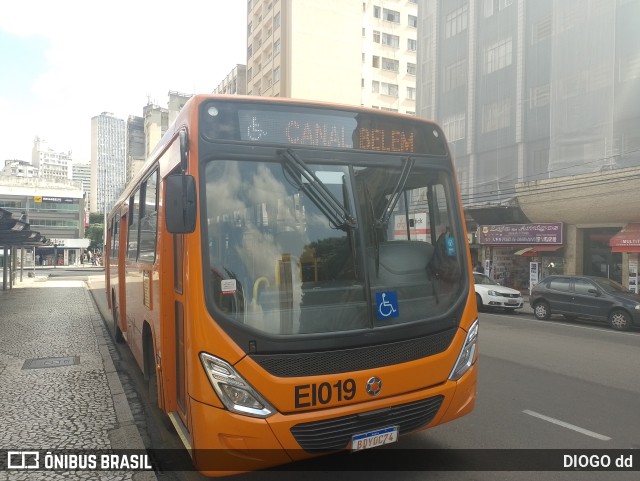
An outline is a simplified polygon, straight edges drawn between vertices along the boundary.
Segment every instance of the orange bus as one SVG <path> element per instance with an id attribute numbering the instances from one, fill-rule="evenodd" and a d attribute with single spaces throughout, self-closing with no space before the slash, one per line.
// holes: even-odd
<path id="1" fill-rule="evenodd" d="M 113 315 L 113 336 L 128 343 L 161 410 L 169 416 L 198 470 L 211 476 L 258 469 L 343 450 L 359 450 L 397 441 L 398 436 L 451 421 L 473 411 L 476 396 L 477 314 L 463 213 L 452 159 L 443 132 L 435 123 L 405 115 L 326 103 L 267 98 L 197 95 L 190 99 L 145 164 L 120 197 L 108 217 L 106 291 Z"/>

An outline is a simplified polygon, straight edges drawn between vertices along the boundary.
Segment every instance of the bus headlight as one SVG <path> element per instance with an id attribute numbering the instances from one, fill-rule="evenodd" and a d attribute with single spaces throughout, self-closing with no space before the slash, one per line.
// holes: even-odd
<path id="1" fill-rule="evenodd" d="M 478 326 L 478 322 L 477 318 L 472 325 L 468 332 L 463 346 L 454 367 L 449 376 L 449 379 L 456 381 L 460 379 L 464 375 L 477 359 L 477 348 Z"/>
<path id="2" fill-rule="evenodd" d="M 270 416 L 275 413 L 275 409 L 256 391 L 244 380 L 230 364 L 207 353 L 200 353 L 200 359 L 213 388 L 226 408 L 233 412 L 254 417 L 265 418 Z"/>

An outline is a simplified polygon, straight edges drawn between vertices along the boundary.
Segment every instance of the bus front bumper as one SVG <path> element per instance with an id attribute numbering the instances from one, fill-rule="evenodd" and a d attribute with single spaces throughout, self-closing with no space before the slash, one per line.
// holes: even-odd
<path id="1" fill-rule="evenodd" d="M 277 413 L 267 419 L 261 419 L 243 416 L 191 399 L 191 419 L 196 420 L 191 430 L 192 458 L 197 469 L 207 476 L 221 476 L 267 468 L 320 455 L 326 452 L 313 452 L 303 449 L 292 432 L 292 428 L 335 420 L 364 413 L 383 411 L 398 405 L 417 404 L 441 396 L 442 400 L 434 416 L 425 424 L 405 432 L 401 430 L 401 434 L 425 429 L 454 420 L 471 412 L 475 405 L 477 382 L 477 362 L 457 381 L 448 381 L 440 385 L 418 391 L 386 398 L 374 399 L 368 402 L 336 407 L 318 411 L 308 411 L 292 414 Z M 352 432 L 338 450 L 350 449 L 350 437 L 361 432 Z M 376 429 L 396 424 L 392 421 L 379 424 Z M 335 448 L 327 452 L 336 452 Z"/>

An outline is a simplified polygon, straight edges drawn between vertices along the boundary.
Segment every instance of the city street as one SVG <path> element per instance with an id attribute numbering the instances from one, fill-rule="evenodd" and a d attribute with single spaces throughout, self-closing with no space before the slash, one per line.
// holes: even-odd
<path id="1" fill-rule="evenodd" d="M 513 314 L 481 312 L 479 396 L 474 413 L 453 423 L 404 437 L 386 450 L 375 449 L 356 454 L 342 453 L 271 471 L 237 476 L 237 480 L 298 480 L 303 472 L 306 479 L 349 479 L 428 480 L 437 479 L 510 480 L 637 479 L 637 463 L 633 472 L 517 472 L 500 470 L 500 460 L 507 462 L 510 455 L 524 449 L 584 450 L 635 450 L 634 455 L 640 456 L 640 418 L 637 414 L 640 384 L 637 368 L 640 355 L 640 331 L 619 332 L 593 324 L 567 322 L 560 317 L 539 322 L 527 310 Z M 4 319 L 4 369 L 0 374 L 11 398 L 3 391 L 4 411 L 0 416 L 7 441 L 25 448 L 57 446 L 134 448 L 140 444 L 127 444 L 138 438 L 148 448 L 183 449 L 178 438 L 159 411 L 149 404 L 146 385 L 126 345 L 113 343 L 100 323 L 98 311 L 108 320 L 101 270 L 88 269 L 44 269 L 24 286 L 2 293 L 2 302 L 13 320 Z M 423 470 L 410 470 L 415 461 L 409 456 L 428 456 L 441 449 L 463 461 L 467 455 L 478 455 L 466 449 L 499 449 L 494 471 L 455 472 L 431 470 L 429 458 L 418 460 Z M 30 375 L 43 389 L 37 390 L 39 413 L 26 431 L 20 423 L 35 403 L 34 394 L 22 388 L 17 379 L 26 376 L 21 359 L 60 355 L 80 354 L 80 366 L 34 370 Z M 78 389 L 74 396 L 68 396 L 63 385 L 65 369 L 80 376 L 85 372 L 94 377 L 86 392 Z M 100 401 L 104 407 L 78 412 L 77 400 L 97 394 L 114 402 Z M 159 480 L 205 480 L 196 472 L 156 472 Z M 113 426 L 125 430 L 131 421 L 141 436 L 127 435 L 115 444 Z M 21 344 L 16 340 L 18 325 L 32 333 L 34 338 Z M 65 340 L 67 324 L 76 330 L 73 344 Z M 97 312 L 82 292 L 88 284 Z M 60 425 L 52 420 L 60 418 L 60 408 L 70 420 Z M 84 319 L 94 321 L 90 331 L 80 327 Z M 33 306 L 24 302 L 35 294 L 40 301 Z M 44 320 L 47 316 L 57 324 L 53 331 Z M 408 464 L 390 469 L 389 460 Z M 368 471 L 348 471 L 356 463 Z M 110 435 L 102 440 L 94 437 L 98 432 Z M 124 412 L 130 421 L 117 422 Z M 46 331 L 46 344 L 37 334 Z M 117 371 L 119 383 L 108 372 Z M 98 348 L 103 357 L 91 354 Z"/>
<path id="2" fill-rule="evenodd" d="M 637 414 L 640 385 L 637 369 L 640 358 L 640 333 L 637 329 L 624 333 L 613 331 L 606 326 L 566 321 L 560 317 L 547 321 L 537 321 L 528 308 L 514 314 L 481 312 L 479 394 L 476 409 L 472 414 L 455 422 L 402 438 L 392 449 L 410 450 L 425 449 L 586 449 L 596 450 L 619 449 L 640 449 L 640 418 Z M 334 455 L 284 469 L 290 470 L 241 475 L 233 479 L 300 479 L 300 470 L 311 469 L 304 476 L 310 479 L 326 479 L 328 470 L 335 479 L 370 479 L 373 471 L 376 479 L 506 479 L 544 479 L 553 480 L 586 479 L 637 479 L 637 472 L 565 472 L 479 472 L 469 473 L 426 471 L 385 471 L 384 459 L 373 450 L 365 453 Z M 181 448 L 177 436 L 167 431 L 160 414 L 146 405 L 145 412 L 154 414 L 147 417 L 145 429 L 153 432 L 144 439 L 153 439 L 153 447 Z M 119 345 L 117 350 L 123 358 L 122 367 L 128 372 L 127 377 L 138 383 L 137 391 L 144 394 L 145 388 L 132 359 L 126 365 L 126 347 Z M 90 277 L 92 292 L 103 315 L 108 316 L 100 277 Z M 339 471 L 357 456 L 368 456 L 369 473 Z M 160 479 L 203 479 L 197 472 L 185 473 L 163 473 Z"/>

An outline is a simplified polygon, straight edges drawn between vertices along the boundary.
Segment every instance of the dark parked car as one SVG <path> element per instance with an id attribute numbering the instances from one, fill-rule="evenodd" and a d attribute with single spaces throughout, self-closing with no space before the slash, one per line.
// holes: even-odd
<path id="1" fill-rule="evenodd" d="M 537 319 L 546 320 L 553 314 L 561 314 L 570 319 L 582 318 L 608 322 L 613 329 L 620 330 L 628 330 L 631 325 L 640 326 L 640 295 L 629 293 L 623 286 L 616 282 L 606 278 L 590 276 L 573 276 L 553 275 L 545 278 L 533 288 L 530 298 L 530 304 Z"/>

